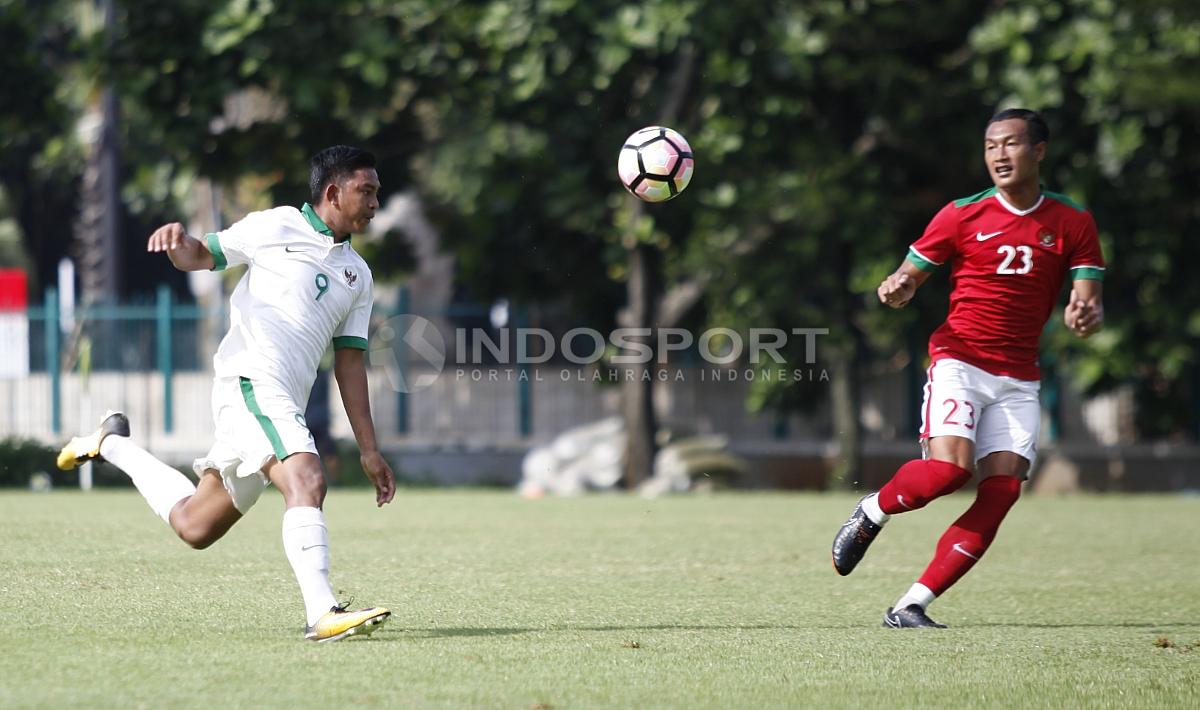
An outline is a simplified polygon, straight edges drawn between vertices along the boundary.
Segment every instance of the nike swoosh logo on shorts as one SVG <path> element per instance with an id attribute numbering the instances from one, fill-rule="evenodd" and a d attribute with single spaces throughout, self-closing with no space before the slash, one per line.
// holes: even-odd
<path id="1" fill-rule="evenodd" d="M 1002 231 L 998 231 L 987 234 L 983 234 L 982 232 L 977 232 L 976 239 L 979 241 L 985 241 L 991 238 L 1002 234 Z"/>
<path id="2" fill-rule="evenodd" d="M 293 249 L 289 246 L 285 246 L 285 251 L 291 253 L 300 253 L 305 251 L 307 250 L 301 249 Z"/>

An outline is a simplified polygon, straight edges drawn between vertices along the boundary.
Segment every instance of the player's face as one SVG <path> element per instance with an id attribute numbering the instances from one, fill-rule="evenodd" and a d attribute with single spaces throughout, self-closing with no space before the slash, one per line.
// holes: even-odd
<path id="1" fill-rule="evenodd" d="M 339 185 L 333 202 L 339 213 L 340 229 L 335 228 L 335 231 L 353 234 L 364 232 L 379 207 L 378 195 L 380 184 L 377 172 L 374 168 L 361 168 Z"/>
<path id="2" fill-rule="evenodd" d="M 992 123 L 988 126 L 985 135 L 985 161 L 994 184 L 999 188 L 1010 188 L 1027 183 L 1038 184 L 1039 164 L 1044 156 L 1045 146 L 1044 142 L 1033 145 L 1029 137 L 1026 123 L 1023 119 L 1017 118 Z"/>

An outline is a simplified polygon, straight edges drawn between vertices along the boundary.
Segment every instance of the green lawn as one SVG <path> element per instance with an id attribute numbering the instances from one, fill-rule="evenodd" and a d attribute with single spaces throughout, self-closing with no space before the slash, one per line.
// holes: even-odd
<path id="1" fill-rule="evenodd" d="M 326 506 L 332 536 L 335 590 L 394 610 L 392 621 L 370 639 L 318 645 L 301 640 L 302 606 L 279 540 L 281 497 L 270 493 L 221 543 L 200 553 L 179 543 L 133 492 L 0 493 L 0 548 L 6 569 L 0 581 L 0 707 L 258 707 L 427 706 L 528 708 L 625 707 L 842 707 L 879 710 L 909 707 L 1200 707 L 1200 630 L 1200 497 L 1027 497 L 1017 505 L 984 562 L 929 611 L 950 630 L 881 629 L 881 613 L 920 573 L 940 532 L 971 500 L 958 495 L 894 520 L 853 576 L 837 578 L 828 562 L 828 543 L 854 503 L 849 495 L 727 494 L 646 501 L 621 495 L 526 502 L 507 492 L 402 492 L 388 509 L 375 510 L 368 492 L 336 490 Z"/>

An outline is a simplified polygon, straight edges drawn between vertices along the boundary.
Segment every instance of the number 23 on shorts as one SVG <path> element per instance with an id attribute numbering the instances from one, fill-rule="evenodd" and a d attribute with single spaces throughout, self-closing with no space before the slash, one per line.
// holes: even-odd
<path id="1" fill-rule="evenodd" d="M 976 411 L 975 406 L 971 401 L 946 398 L 943 403 L 945 414 L 942 424 L 950 426 L 961 426 L 969 430 L 974 430 L 976 423 Z"/>

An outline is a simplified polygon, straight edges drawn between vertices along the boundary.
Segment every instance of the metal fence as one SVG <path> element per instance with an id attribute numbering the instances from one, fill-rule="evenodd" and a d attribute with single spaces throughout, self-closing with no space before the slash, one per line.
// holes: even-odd
<path id="1" fill-rule="evenodd" d="M 90 428 L 106 408 L 122 408 L 138 425 L 144 443 L 181 460 L 201 452 L 211 441 L 211 354 L 227 326 L 227 303 L 210 308 L 177 301 L 165 286 L 150 303 L 82 308 L 73 313 L 73 327 L 65 330 L 55 290 L 46 291 L 41 305 L 28 310 L 31 372 L 26 378 L 0 380 L 0 434 L 50 440 Z M 595 369 L 560 362 L 515 368 L 498 364 L 461 367 L 450 361 L 426 390 L 397 392 L 383 368 L 370 368 L 369 381 L 378 434 L 384 446 L 460 447 L 465 449 L 518 448 L 549 440 L 566 429 L 619 413 L 619 386 L 595 380 Z M 741 445 L 816 450 L 834 437 L 827 398 L 818 399 L 809 412 L 787 416 L 747 413 L 744 403 L 750 384 L 744 379 L 715 379 L 684 363 L 685 377 L 654 384 L 660 421 L 664 427 L 684 432 L 724 434 Z M 861 420 L 867 445 L 891 442 L 912 446 L 920 394 L 909 371 L 871 365 L 861 377 Z M 1044 439 L 1120 445 L 1120 427 L 1132 416 L 1130 396 L 1123 392 L 1085 401 L 1069 388 L 1045 387 L 1047 409 Z M 487 307 L 459 306 L 436 316 L 453 327 L 487 326 Z M 351 437 L 334 384 L 329 398 L 333 435 Z M 376 321 L 409 311 L 408 293 L 401 288 L 392 303 L 377 303 Z M 513 324 L 525 321 L 518 312 Z"/>
<path id="2" fill-rule="evenodd" d="M 147 304 L 87 306 L 74 309 L 66 328 L 56 289 L 46 289 L 42 306 L 28 309 L 30 361 L 31 374 L 44 373 L 48 390 L 43 397 L 47 404 L 50 433 L 61 434 L 63 427 L 63 376 L 74 371 L 80 379 L 80 387 L 86 390 L 93 375 L 110 372 L 158 372 L 162 379 L 162 428 L 167 434 L 174 430 L 175 372 L 206 370 L 211 366 L 200 356 L 199 335 L 202 325 L 212 325 L 213 315 L 195 305 L 176 302 L 169 287 L 159 287 L 155 302 Z M 224 324 L 224 310 L 216 314 L 222 328 Z"/>

